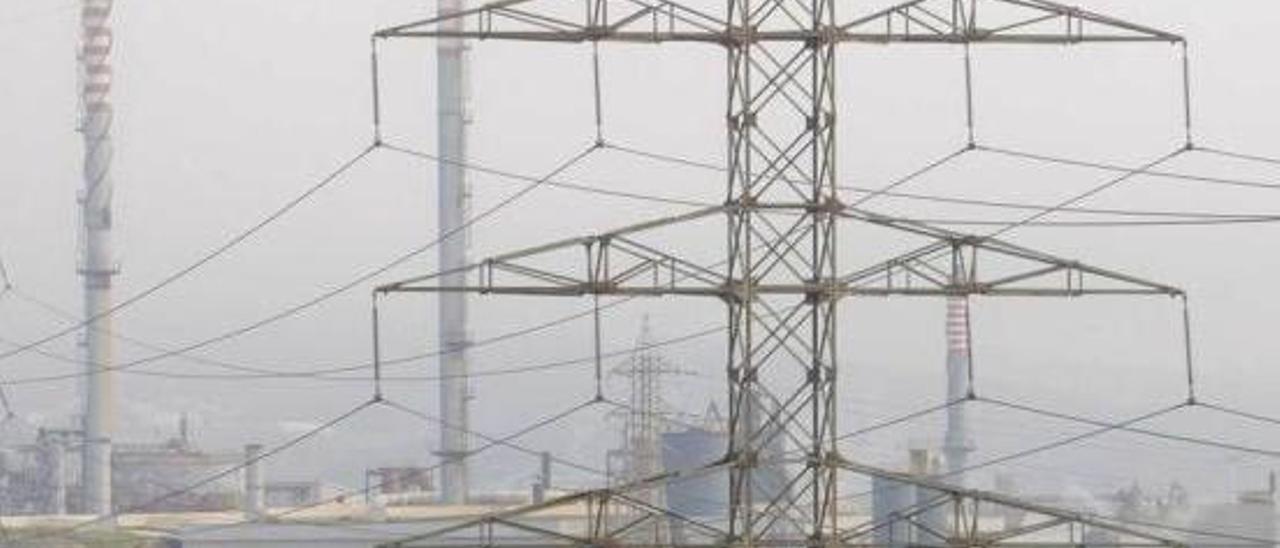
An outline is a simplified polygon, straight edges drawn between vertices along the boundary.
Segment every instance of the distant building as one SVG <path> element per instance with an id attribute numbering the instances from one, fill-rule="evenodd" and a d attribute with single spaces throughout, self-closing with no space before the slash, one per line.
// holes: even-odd
<path id="1" fill-rule="evenodd" d="M 323 483 L 317 481 L 268 481 L 265 487 L 266 507 L 271 508 L 289 508 L 309 505 L 318 503 L 323 499 L 324 493 Z"/>
<path id="2" fill-rule="evenodd" d="M 225 474 L 213 481 L 201 482 L 240 465 L 244 457 L 239 452 L 213 453 L 198 450 L 191 438 L 186 416 L 180 420 L 178 436 L 157 444 L 121 444 L 114 446 L 112 454 L 112 485 L 115 511 L 140 512 L 205 511 L 228 510 L 238 508 L 243 491 L 243 474 L 239 471 Z M 190 489 L 186 488 L 199 483 L 197 487 Z"/>

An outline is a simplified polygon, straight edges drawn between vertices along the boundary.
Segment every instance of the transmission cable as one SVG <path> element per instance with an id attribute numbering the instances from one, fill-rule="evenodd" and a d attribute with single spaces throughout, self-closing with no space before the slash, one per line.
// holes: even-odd
<path id="1" fill-rule="evenodd" d="M 471 217 L 453 230 L 442 234 L 433 240 L 397 257 L 393 260 L 339 286 L 330 289 L 304 302 L 294 305 L 254 322 L 215 336 L 161 353 L 131 361 L 117 366 L 104 367 L 89 373 L 79 373 L 49 376 L 42 380 L 68 379 L 109 371 L 129 369 L 176 355 L 189 352 L 241 336 L 320 304 L 396 267 L 433 248 L 450 237 L 493 215 L 517 201 L 542 184 L 540 180 L 530 183 L 477 215 Z M 549 179 L 579 163 L 600 148 L 593 144 L 561 163 L 543 179 Z M 0 359 L 18 353 L 20 349 L 0 354 Z M 38 341 L 25 346 L 30 348 L 42 342 Z M 46 337 L 44 341 L 51 340 L 57 337 Z M 64 334 L 75 330 L 62 330 Z"/>
<path id="2" fill-rule="evenodd" d="M 1229 151 L 1210 147 L 1196 146 L 1195 150 L 1207 153 L 1235 159 L 1244 160 L 1274 165 L 1280 165 L 1280 158 L 1263 156 Z"/>
<path id="3" fill-rule="evenodd" d="M 996 237 L 1018 228 L 1029 223 L 1035 222 L 1066 207 L 1072 206 L 1127 181 L 1136 176 L 1144 174 L 1166 162 L 1185 153 L 1187 149 L 1183 148 L 1178 148 L 1136 168 L 1124 168 L 1122 174 L 1073 195 L 1051 206 L 1017 221 L 1008 223 L 1002 228 L 986 235 L 988 237 Z"/>
<path id="4" fill-rule="evenodd" d="M 892 191 L 948 164 L 961 156 L 974 150 L 972 146 L 968 145 L 960 149 L 930 163 L 921 168 L 866 194 L 852 203 L 850 207 L 856 207 Z"/>
<path id="5" fill-rule="evenodd" d="M 368 382 L 366 377 L 326 376 L 330 374 L 370 368 L 371 364 L 361 366 L 291 372 L 266 372 L 258 374 L 212 374 L 178 373 L 142 370 L 125 370 L 127 374 L 162 378 L 214 380 L 310 379 L 337 382 Z M 462 376 L 471 377 L 493 377 L 514 375 L 559 369 L 594 362 L 596 354 L 577 358 L 473 372 Z M 641 349 L 658 348 L 672 346 L 723 332 L 724 326 L 715 326 L 644 345 Z M 518 331 L 504 334 L 503 338 L 511 338 L 517 334 L 540 330 L 571 321 L 583 314 L 579 313 Z M 15 379 L 10 381 L 0 381 L 0 386 L 34 384 L 66 379 L 63 375 Z M 419 376 L 386 376 L 382 380 L 410 382 L 442 380 L 455 377 L 448 375 L 423 375 Z M 48 358 L 68 363 L 83 364 L 83 360 L 37 349 L 36 353 Z M 602 353 L 600 357 L 610 358 L 628 354 L 635 351 L 635 346 Z M 439 351 L 396 359 L 400 361 L 409 361 L 445 353 Z M 626 301 L 616 301 L 610 306 L 616 306 Z M 0 343 L 8 343 L 0 338 Z"/>
<path id="6" fill-rule="evenodd" d="M 51 341 L 76 332 L 103 318 L 114 314 L 152 295 L 166 287 L 184 278 L 219 257 L 273 223 L 324 188 L 338 179 L 349 170 L 358 164 L 376 149 L 376 145 L 369 145 L 314 184 L 256 223 L 205 254 L 198 259 L 163 278 L 158 282 L 134 294 L 106 310 L 85 319 L 72 325 L 0 354 L 0 361 L 28 351 Z"/>
<path id="7" fill-rule="evenodd" d="M 942 196 L 893 190 L 913 178 L 909 176 L 898 179 L 878 188 L 872 188 L 854 185 L 836 185 L 838 189 L 868 195 L 907 200 L 1021 210 L 1033 210 L 1038 211 L 1054 207 L 1049 204 L 1043 204 Z M 1254 222 L 1269 221 L 1280 214 L 1262 213 L 1232 213 L 1193 211 L 1168 211 L 1078 207 L 1064 206 L 1056 208 L 1059 212 L 1084 214 L 1144 217 L 1171 217 L 1208 220 L 1223 219 L 1243 222 L 1250 221 Z M 660 162 L 725 173 L 728 169 L 718 164 L 606 142 L 607 147 L 629 154 Z M 926 172 L 937 166 L 938 162 L 933 162 L 920 171 Z M 1182 174 L 1163 172 L 1168 177 L 1183 178 Z M 1127 169 L 1119 166 L 1114 166 L 1115 171 Z M 959 155 L 953 154 L 942 158 L 950 159 Z M 1224 179 L 1245 184 L 1251 183 Z M 858 203 L 866 200 L 864 196 Z M 985 148 L 976 146 L 978 150 Z"/>
<path id="8" fill-rule="evenodd" d="M 697 207 L 712 205 L 708 202 L 691 200 L 600 188 L 551 178 L 543 178 L 541 184 L 548 187 L 562 188 L 592 194 L 624 198 L 640 201 Z M 383 143 L 383 148 L 415 158 L 460 167 L 473 172 L 487 174 L 506 179 L 518 181 L 538 181 L 538 177 L 496 168 L 476 163 L 445 158 L 426 152 L 390 143 Z M 603 149 L 613 146 L 605 143 L 600 145 Z"/>
<path id="9" fill-rule="evenodd" d="M 562 420 L 577 412 L 603 402 L 594 397 L 556 415 L 534 423 L 510 436 L 494 437 L 449 423 L 439 418 L 385 398 L 381 401 L 384 405 L 449 430 L 460 431 L 468 435 L 478 437 L 486 442 L 499 445 L 532 456 L 541 456 L 542 452 L 525 447 L 508 441 L 509 437 L 518 437 L 528 432 Z M 596 475 L 605 476 L 606 472 L 597 468 L 561 458 L 552 455 L 552 461 L 574 469 L 591 473 Z"/>
<path id="10" fill-rule="evenodd" d="M 1274 215 L 1157 211 L 1146 211 L 1059 207 L 1057 211 L 1132 216 L 1182 217 L 1204 218 L 1204 220 L 1185 220 L 1151 223 L 1119 223 L 1102 221 L 1078 222 L 1028 222 L 1023 225 L 1038 226 L 1081 226 L 1094 227 L 1117 226 L 1162 226 L 1251 223 L 1272 222 L 1278 219 Z M 949 155 L 880 189 L 870 190 L 857 187 L 840 187 L 877 196 L 1022 209 L 1043 210 L 1054 206 L 956 198 L 894 192 L 888 190 L 925 173 L 959 155 L 962 151 Z M 547 179 L 542 184 L 598 194 L 679 205 L 707 205 L 703 202 L 602 189 Z M 476 164 L 445 159 L 426 153 L 393 145 L 381 145 L 386 148 L 405 154 L 434 161 L 460 165 L 468 169 L 512 179 L 536 182 L 540 180 L 536 177 L 492 168 Z M 644 157 L 724 172 L 724 168 L 716 165 L 637 149 L 632 147 L 607 143 L 603 146 Z M 192 360 L 227 369 L 245 371 L 267 377 L 277 375 L 287 377 L 308 375 L 273 371 L 194 356 L 184 356 Z M 940 224 L 1003 225 L 1007 223 L 958 219 L 918 220 Z M 185 355 L 183 349 L 168 349 L 145 360 L 152 361 L 165 357 Z M 351 371 L 368 368 L 371 364 L 365 363 L 357 366 L 337 367 L 319 372 L 324 373 Z M 433 354 L 424 354 L 389 360 L 383 363 L 390 364 L 410 362 Z M 90 374 L 77 373 L 68 375 L 48 376 L 30 380 L 64 380 Z M 24 344 L 10 353 L 21 352 Z M 270 323 L 281 318 L 273 318 L 263 323 Z M 162 349 L 157 345 L 149 345 L 156 350 Z M 145 344 L 133 338 L 134 344 Z M 307 303 L 302 308 L 316 303 Z"/>
<path id="11" fill-rule="evenodd" d="M 1105 222 L 1026 222 L 1022 225 L 1056 225 L 1060 227 L 1114 227 L 1118 225 L 1158 225 L 1251 223 L 1274 222 L 1277 216 L 1246 216 L 1239 218 L 1226 214 L 1186 214 L 1169 211 L 1142 211 L 1075 209 L 1081 213 L 1102 213 L 1122 215 L 1144 215 L 1155 216 L 1198 215 L 1211 216 L 1206 220 L 1177 220 L 1173 222 L 1149 222 L 1127 223 Z M 506 178 L 513 178 L 528 182 L 570 188 L 586 192 L 607 193 L 607 195 L 652 200 L 681 205 L 705 205 L 705 203 L 670 198 L 646 196 L 628 192 L 616 192 L 577 184 L 560 182 L 547 178 L 540 179 L 529 175 L 508 172 L 479 165 L 441 159 L 437 156 L 397 146 L 385 145 L 388 149 L 430 160 L 462 165 L 477 172 L 490 173 Z M 186 356 L 190 359 L 229 369 L 252 373 L 242 378 L 302 378 L 346 371 L 365 369 L 371 364 L 339 367 L 323 370 L 288 373 L 284 371 L 272 371 L 193 356 Z M 896 187 L 934 169 L 961 154 L 962 150 L 946 156 L 876 191 L 869 191 L 871 195 L 860 201 L 876 196 L 894 196 L 887 188 Z M 608 147 L 656 159 L 677 161 L 682 164 L 695 165 L 701 168 L 724 170 L 712 165 L 661 154 L 606 143 Z M 1022 209 L 1036 209 L 1042 212 L 1054 206 L 1010 204 L 1006 202 L 972 201 L 914 195 L 932 200 L 974 202 L 984 205 L 996 205 L 1018 207 Z M 959 219 L 909 219 L 942 224 L 1006 225 L 1006 223 Z M 3 384 L 23 384 L 48 380 L 63 380 L 86 375 L 91 373 L 63 374 L 21 380 Z M 171 376 L 175 378 L 238 378 L 238 375 L 197 375 L 146 373 L 155 376 Z M 141 361 L 154 361 L 166 356 L 183 356 L 186 349 L 176 350 L 169 349 Z M 387 361 L 387 365 L 414 361 L 434 354 L 425 352 L 425 355 L 409 356 Z M 137 361 L 114 368 L 117 369 L 137 365 Z M 586 311 L 577 316 L 587 316 L 591 311 Z M 1069 207 L 1059 207 L 1060 211 L 1070 210 Z M 33 298 L 22 294 L 18 295 L 29 300 Z M 152 350 L 160 350 L 161 347 L 151 346 Z M 135 343 L 146 344 L 134 339 L 130 340 Z M 44 352 L 47 357 L 54 357 Z"/>
<path id="12" fill-rule="evenodd" d="M 1280 425 L 1280 419 L 1240 410 L 1209 402 L 1199 401 L 1197 405 L 1222 413 L 1237 417 L 1273 425 Z"/>
<path id="13" fill-rule="evenodd" d="M 485 436 L 489 441 L 467 453 L 462 459 L 472 458 L 494 447 L 503 446 L 511 447 L 514 440 L 540 429 L 556 423 L 598 402 L 593 399 L 575 405 L 555 414 L 538 420 L 514 432 L 499 437 Z M 341 493 L 335 496 L 292 508 L 280 513 L 272 514 L 271 519 L 277 521 L 285 517 L 296 514 L 344 499 L 350 496 L 364 496 L 387 485 L 393 479 L 385 479 L 381 482 L 357 491 Z M 199 533 L 234 528 L 254 523 L 254 520 L 243 520 L 238 522 L 227 524 L 217 524 L 194 529 L 192 533 Z M 402 411 L 407 410 L 385 398 L 381 399 L 382 404 L 394 407 Z M 443 463 L 438 463 L 425 468 L 425 471 L 433 471 L 443 467 Z M 425 420 L 422 415 L 416 412 L 409 412 L 413 416 Z M 474 435 L 480 434 L 475 431 L 467 430 Z"/>
<path id="14" fill-rule="evenodd" d="M 971 398 L 960 398 L 940 404 L 916 411 L 894 418 L 877 423 L 870 426 L 838 435 L 834 441 L 842 441 L 915 420 L 958 405 L 965 405 Z"/>
<path id="15" fill-rule="evenodd" d="M 1188 406 L 1185 401 L 1180 403 L 1158 409 L 1115 423 L 1104 423 L 1095 429 L 1062 438 L 1043 444 L 999 456 L 955 470 L 929 476 L 935 479 L 946 478 L 1032 456 L 1064 447 L 1117 430 L 1121 430 L 1132 426 L 1170 413 Z M 875 491 L 864 491 L 840 498 L 844 500 L 850 500 L 870 495 Z"/>
<path id="16" fill-rule="evenodd" d="M 369 399 L 351 408 L 347 411 L 315 427 L 236 465 L 196 481 L 176 490 L 170 491 L 126 509 L 117 510 L 51 533 L 38 534 L 23 538 L 23 540 L 53 537 L 65 537 L 80 529 L 112 521 L 124 514 L 153 508 L 157 504 L 191 493 L 200 488 L 225 478 L 246 468 L 290 449 L 346 421 L 377 404 L 379 400 Z"/>
<path id="17" fill-rule="evenodd" d="M 136 375 L 182 379 L 258 379 L 281 378 L 322 378 L 326 375 L 370 369 L 373 362 L 365 362 L 355 365 L 317 367 L 301 371 L 281 371 L 249 366 L 183 353 L 181 356 L 187 359 L 224 368 L 252 373 L 244 375 L 187 374 L 135 369 L 128 369 L 121 372 Z M 468 345 L 468 350 L 524 336 L 565 324 L 590 314 L 588 310 L 476 341 Z M 458 352 L 458 350 L 441 349 L 382 361 L 382 365 L 400 365 L 426 358 Z M 75 374 L 32 377 L 16 380 L 11 384 L 26 384 L 67 380 L 88 374 L 80 372 Z M 12 294 L 60 316 L 66 314 L 49 303 L 36 299 L 15 287 Z M 37 349 L 32 351 L 47 358 L 84 366 L 87 361 Z M 131 338 L 123 338 L 136 344 L 147 344 L 154 348 L 166 351 L 163 347 Z M 17 346 L 17 342 L 1 341 Z M 0 382 L 0 386 L 10 383 Z"/>
<path id="18" fill-rule="evenodd" d="M 507 376 L 561 369 L 573 366 L 592 363 L 597 359 L 597 355 L 593 353 L 587 356 L 526 365 L 520 365 L 473 372 L 463 375 L 441 375 L 383 376 L 382 381 L 419 382 L 437 381 L 454 378 L 477 378 Z M 726 331 L 723 325 L 644 345 L 643 349 L 651 349 L 672 346 Z M 211 380 L 222 379 L 234 379 L 239 380 L 271 377 L 262 377 L 235 375 L 200 375 L 156 373 L 149 372 L 141 374 L 153 374 L 158 377 L 195 378 Z M 348 382 L 368 382 L 368 377 L 332 377 L 320 376 L 315 373 L 301 374 L 308 378 L 314 378 L 318 380 Z M 599 358 L 611 358 L 626 355 L 635 351 L 634 346 L 601 353 Z"/>
<path id="19" fill-rule="evenodd" d="M 1169 433 L 1146 429 L 1123 426 L 1114 429 L 1130 433 L 1165 440 L 1272 458 L 1280 458 L 1280 451 L 1275 451 L 1234 444 L 1215 440 Z M 978 396 L 977 400 L 995 406 L 1065 421 L 1095 426 L 1111 426 L 1109 423 L 1072 414 L 1043 409 L 1024 404 L 993 398 Z M 1186 403 L 1187 408 L 1199 405 L 1195 403 Z"/>
<path id="20" fill-rule="evenodd" d="M 1105 226 L 1211 224 L 1224 224 L 1270 222 L 1275 216 L 1244 216 L 1248 214 L 1224 214 L 1115 210 L 1059 207 L 1058 210 L 1085 213 L 1150 216 L 1203 216 L 1209 219 L 1204 221 L 1183 220 L 1155 223 L 1118 223 L 1102 221 L 1080 222 L 1028 222 L 1023 225 L 1040 226 Z M 893 196 L 940 201 L 967 203 L 1043 211 L 1051 206 L 946 198 L 926 195 L 895 193 L 888 190 L 925 173 L 959 155 L 963 150 L 947 156 L 880 189 L 863 191 L 873 195 Z M 253 373 L 244 378 L 304 377 L 369 368 L 368 363 L 313 372 L 278 372 L 234 364 L 206 358 L 187 356 L 190 358 L 210 365 Z M 608 190 L 548 179 L 541 182 L 548 186 L 558 186 L 580 191 L 681 205 L 705 205 L 705 203 Z M 458 164 L 468 169 L 535 183 L 542 180 L 533 176 L 509 172 L 471 163 L 442 159 L 434 155 L 397 146 L 385 145 L 389 149 L 413 156 L 435 161 Z M 604 146 L 655 159 L 721 171 L 725 168 L 705 163 L 640 150 L 619 145 L 605 144 Z M 1006 225 L 1004 223 L 956 219 L 920 220 L 944 224 Z M 18 382 L 63 380 L 89 374 L 77 373 L 73 374 L 26 379 Z M 385 364 L 407 363 L 436 353 L 430 353 L 387 360 Z M 149 357 L 148 361 L 165 356 L 182 355 L 184 351 L 169 349 L 157 356 Z M 185 375 L 196 378 L 236 378 L 231 375 Z M 184 377 L 184 375 L 155 373 L 154 376 Z M 577 316 L 585 316 L 591 312 L 587 311 Z"/>
<path id="21" fill-rule="evenodd" d="M 1081 167 L 1114 172 L 1129 172 L 1135 168 L 1114 164 L 1059 157 L 985 145 L 976 145 L 979 149 L 997 154 L 1038 162 Z M 1280 189 L 1280 184 L 1180 173 L 1161 170 L 1144 169 L 1141 174 L 1153 177 L 1180 180 L 1210 184 L 1268 189 Z M 1190 150 L 1200 150 L 1198 147 Z M 1185 151 L 1189 149 L 1179 149 Z"/>
<path id="22" fill-rule="evenodd" d="M 1218 218 L 1206 219 L 1142 220 L 1118 221 L 1035 221 L 1020 223 L 1020 227 L 1061 228 L 1099 228 L 1122 227 L 1166 227 L 1213 226 L 1251 224 L 1267 224 L 1280 222 L 1280 215 L 1267 216 Z M 880 215 L 889 219 L 942 226 L 993 226 L 1004 227 L 1010 223 L 1007 221 L 1001 221 L 955 218 L 935 218 L 905 217 Z"/>
<path id="23" fill-rule="evenodd" d="M 233 363 L 208 357 L 185 353 L 179 353 L 177 357 L 196 363 L 233 371 L 263 375 L 278 373 L 269 369 Z M 53 316 L 69 322 L 79 322 L 77 316 L 49 302 L 28 293 L 17 287 L 13 287 L 13 296 L 29 303 Z M 104 331 L 109 337 L 149 350 L 159 352 L 171 352 L 172 349 L 123 334 L 115 329 Z M 69 363 L 80 365 L 103 365 L 101 364 L 90 364 L 87 360 L 67 357 L 50 352 L 36 352 L 40 355 Z M 149 372 L 134 370 L 126 372 L 136 374 L 145 374 Z"/>

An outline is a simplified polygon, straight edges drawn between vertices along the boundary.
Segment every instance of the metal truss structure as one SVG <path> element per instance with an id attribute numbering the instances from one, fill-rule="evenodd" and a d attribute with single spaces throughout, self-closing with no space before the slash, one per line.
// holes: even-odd
<path id="1" fill-rule="evenodd" d="M 602 234 L 570 239 L 491 258 L 466 268 L 466 285 L 444 284 L 434 275 L 381 286 L 376 292 L 466 292 L 486 294 L 568 296 L 627 295 L 713 297 L 727 308 L 728 451 L 713 467 L 727 470 L 727 509 L 718 527 L 699 523 L 680 544 L 728 546 L 820 546 L 873 544 L 838 519 L 837 475 L 840 471 L 890 475 L 852 465 L 836 449 L 837 306 L 845 297 L 959 295 L 1067 297 L 1096 294 L 1182 295 L 1178 289 L 1033 251 L 999 240 L 962 234 L 867 213 L 844 205 L 837 186 L 835 52 L 846 43 L 1067 44 L 1086 42 L 1183 42 L 1180 36 L 1043 0 L 915 0 L 863 17 L 846 16 L 837 0 L 724 0 L 721 7 L 662 0 L 500 0 L 473 9 L 377 31 L 375 39 L 438 38 L 583 43 L 695 42 L 722 47 L 726 53 L 728 176 L 723 204 Z M 656 544 L 624 534 L 641 524 L 617 524 L 604 519 L 612 505 L 644 506 L 626 493 L 680 478 L 678 472 L 639 484 L 583 493 L 476 522 L 481 535 L 464 544 L 521 544 L 521 539 L 496 533 L 510 527 L 536 535 L 541 543 L 599 546 Z M 868 223 L 925 239 L 920 249 L 859 270 L 841 271 L 836 226 L 848 221 Z M 1000 544 L 1012 537 L 985 536 L 961 518 L 967 505 L 1007 503 L 1048 516 L 1043 524 L 1106 527 L 1083 518 L 990 495 L 930 483 L 956 511 L 949 530 L 937 534 L 966 546 Z M 677 248 L 688 240 L 663 238 L 665 228 L 718 222 L 726 235 L 724 266 L 708 269 Z M 518 516 L 534 515 L 548 504 L 580 504 L 591 516 L 586 532 L 563 534 L 519 524 Z M 640 519 L 692 519 L 652 507 Z M 949 258 L 951 267 L 936 267 L 939 257 Z M 781 470 L 783 485 L 769 481 Z M 898 478 L 918 486 L 918 478 Z"/>
<path id="2" fill-rule="evenodd" d="M 841 527 L 835 536 L 817 541 L 796 537 L 771 537 L 756 545 L 775 547 L 841 546 L 848 547 L 894 547 L 1085 546 L 1101 548 L 1185 547 L 1184 543 L 1084 514 L 1046 506 L 995 493 L 961 488 L 939 481 L 858 464 L 839 458 L 830 464 L 835 471 L 883 481 L 911 501 L 888 516 L 875 516 Z M 623 486 L 583 491 L 536 504 L 491 514 L 455 525 L 384 544 L 382 548 L 507 546 L 528 548 L 574 546 L 601 547 L 656 547 L 660 546 L 715 547 L 736 545 L 722 522 L 713 518 L 685 516 L 644 501 L 645 493 L 667 484 L 709 474 L 730 466 L 728 462 L 709 465 L 700 469 L 663 474 Z M 677 542 L 667 542 L 654 532 L 665 526 L 682 532 Z"/>

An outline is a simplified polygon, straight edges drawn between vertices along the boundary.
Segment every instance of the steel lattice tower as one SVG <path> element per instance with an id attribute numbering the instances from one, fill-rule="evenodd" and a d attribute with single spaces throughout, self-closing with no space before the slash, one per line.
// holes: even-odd
<path id="1" fill-rule="evenodd" d="M 662 395 L 663 389 L 662 377 L 675 372 L 664 359 L 652 349 L 653 339 L 648 317 L 646 316 L 633 354 L 613 369 L 613 374 L 624 379 L 627 384 L 627 408 L 620 410 L 623 417 L 623 441 L 625 462 L 618 478 L 624 482 L 631 482 L 660 473 L 662 469 L 661 454 L 661 434 L 665 431 L 661 422 L 672 413 Z"/>
<path id="2" fill-rule="evenodd" d="M 1070 44 L 1091 41 L 1183 42 L 1179 36 L 1043 0 L 915 0 L 866 16 L 838 22 L 836 0 L 727 0 L 721 16 L 676 1 L 588 0 L 583 4 L 545 0 L 503 0 L 445 17 L 410 23 L 376 32 L 375 38 L 487 39 L 579 43 L 702 43 L 725 49 L 727 180 L 721 205 L 611 231 L 491 257 L 468 267 L 465 284 L 435 273 L 382 286 L 377 293 L 412 292 L 582 296 L 616 295 L 706 297 L 721 300 L 726 307 L 729 446 L 724 458 L 700 470 L 727 469 L 730 478 L 725 528 L 698 525 L 716 546 L 821 546 L 859 543 L 867 531 L 843 529 L 837 521 L 837 472 L 893 476 L 847 459 L 836 450 L 838 302 L 847 297 L 997 295 L 1067 297 L 1091 294 L 1182 295 L 1181 290 L 1024 248 L 992 238 L 955 233 L 919 223 L 888 218 L 846 206 L 837 183 L 836 48 L 845 43 L 956 43 Z M 923 247 L 866 268 L 843 273 L 838 267 L 837 223 L 859 222 L 911 234 L 928 241 Z M 595 515 L 610 504 L 640 508 L 655 516 L 663 513 L 625 494 L 682 475 L 671 472 L 633 485 L 579 493 L 547 504 L 586 504 L 591 524 L 580 538 L 547 531 L 548 538 L 588 545 L 625 544 L 626 530 L 613 531 Z M 644 240 L 650 230 L 717 218 L 725 220 L 725 267 L 708 268 Z M 902 476 L 900 482 L 924 484 L 955 504 L 957 517 L 982 501 L 1012 502 Z M 498 525 L 514 526 L 513 511 L 476 521 L 486 539 Z M 955 520 L 955 534 L 978 538 L 978 527 Z M 781 469 L 781 484 L 762 479 Z M 1061 523 L 1080 523 L 1080 518 L 1062 517 Z"/>

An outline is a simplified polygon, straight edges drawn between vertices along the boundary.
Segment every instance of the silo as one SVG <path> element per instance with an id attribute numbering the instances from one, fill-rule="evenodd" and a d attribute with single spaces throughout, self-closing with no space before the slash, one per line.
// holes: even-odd
<path id="1" fill-rule="evenodd" d="M 667 509 L 674 513 L 704 522 L 714 522 L 727 519 L 728 511 L 729 476 L 726 468 L 711 473 L 684 478 L 667 483 L 664 488 Z M 723 458 L 727 450 L 728 442 L 726 434 L 721 431 L 699 428 L 690 428 L 684 431 L 661 433 L 663 469 L 668 472 L 678 472 L 696 469 Z M 672 542 L 678 544 L 692 542 L 684 530 L 684 522 L 672 519 L 669 525 Z"/>
<path id="2" fill-rule="evenodd" d="M 912 485 L 882 477 L 872 477 L 872 522 L 881 526 L 874 531 L 874 545 L 889 548 L 906 547 L 910 542 L 910 528 L 908 523 L 894 519 L 898 514 L 908 511 L 913 506 L 916 492 Z"/>
<path id="3" fill-rule="evenodd" d="M 678 514 L 693 517 L 711 517 L 724 516 L 728 507 L 728 471 L 718 471 L 708 474 L 679 480 L 666 484 L 665 491 L 668 508 Z M 700 428 L 691 428 L 685 431 L 662 433 L 662 457 L 664 470 L 674 472 L 694 469 L 723 458 L 727 449 L 727 438 L 724 433 Z"/>

